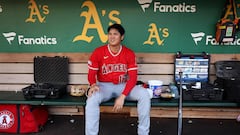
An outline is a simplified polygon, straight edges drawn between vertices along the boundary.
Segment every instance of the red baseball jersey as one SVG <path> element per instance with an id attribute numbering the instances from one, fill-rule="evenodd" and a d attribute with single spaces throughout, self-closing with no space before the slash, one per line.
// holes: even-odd
<path id="1" fill-rule="evenodd" d="M 137 66 L 135 53 L 130 49 L 124 46 L 120 46 L 120 50 L 117 54 L 113 54 L 110 49 L 109 45 L 105 45 L 95 49 L 91 56 L 89 61 L 88 62 L 88 66 L 89 70 L 88 79 L 90 84 L 96 83 L 96 75 L 99 82 L 111 82 L 115 84 L 117 84 L 127 82 L 126 86 L 123 92 L 124 95 L 128 95 L 128 94 L 132 88 L 136 85 L 137 75 Z"/>

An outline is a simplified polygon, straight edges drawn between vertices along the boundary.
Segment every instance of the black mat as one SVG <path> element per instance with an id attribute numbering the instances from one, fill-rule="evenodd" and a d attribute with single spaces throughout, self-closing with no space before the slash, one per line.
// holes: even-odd
<path id="1" fill-rule="evenodd" d="M 240 123 L 236 122 L 236 120 L 232 120 L 210 119 L 183 119 L 183 135 L 240 135 Z M 84 135 L 84 121 L 83 116 L 65 116 L 55 115 L 51 116 L 47 124 L 41 132 L 29 134 L 32 135 Z M 110 114 L 101 114 L 101 118 L 100 131 L 99 135 L 136 135 L 137 123 L 137 118 L 129 117 L 128 115 Z M 150 135 L 177 135 L 177 119 L 173 118 L 151 118 L 151 131 Z M 5 135 L 7 134 L 0 133 L 0 135 Z"/>

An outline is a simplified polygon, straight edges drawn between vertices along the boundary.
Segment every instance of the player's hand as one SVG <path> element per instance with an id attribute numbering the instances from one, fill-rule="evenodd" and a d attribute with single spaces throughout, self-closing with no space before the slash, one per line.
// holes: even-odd
<path id="1" fill-rule="evenodd" d="M 91 86 L 86 94 L 87 97 L 91 97 L 92 95 L 93 94 L 98 91 L 99 91 L 99 86 L 98 86 L 95 84 L 91 85 Z"/>
<path id="2" fill-rule="evenodd" d="M 113 111 L 116 112 L 120 111 L 123 107 L 123 106 L 125 99 L 126 96 L 122 94 L 115 100 L 115 102 L 113 107 Z"/>

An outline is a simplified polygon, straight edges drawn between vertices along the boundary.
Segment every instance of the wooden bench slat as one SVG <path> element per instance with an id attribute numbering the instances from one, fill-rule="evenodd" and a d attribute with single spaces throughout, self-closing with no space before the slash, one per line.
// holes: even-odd
<path id="1" fill-rule="evenodd" d="M 87 62 L 89 57 L 92 54 L 90 53 L 0 53 L 0 62 L 14 62 L 12 63 L 19 62 L 33 62 L 33 58 L 36 56 L 67 56 L 70 58 L 70 62 Z M 136 53 L 138 63 L 174 63 L 174 53 Z M 213 63 L 220 60 L 240 60 L 240 54 L 210 54 L 211 56 L 211 63 Z"/>
<path id="2" fill-rule="evenodd" d="M 2 76 L 0 79 L 0 91 L 19 91 L 23 88 L 28 86 L 30 83 L 34 83 L 33 82 L 23 83 L 22 83 L 21 79 L 17 81 L 17 80 L 9 82 L 6 85 L 5 81 L 3 84 L 1 81 Z M 147 75 L 140 77 L 137 79 L 140 80 L 144 82 L 146 82 L 150 79 L 158 79 L 163 80 L 164 84 L 168 84 L 173 81 L 167 76 L 165 78 L 169 79 L 167 80 L 163 78 L 159 78 L 156 74 L 156 78 L 155 78 L 151 75 L 149 75 L 145 76 Z M 72 76 L 72 80 L 75 80 L 70 82 L 72 83 L 70 84 L 86 84 L 86 85 L 88 84 L 87 80 L 83 77 L 80 77 L 80 78 L 77 76 Z M 212 80 L 211 83 L 213 83 L 213 82 L 216 78 L 215 76 L 211 76 Z M 87 77 L 86 75 L 85 77 Z"/>
<path id="3" fill-rule="evenodd" d="M 1 83 L 3 84 L 7 82 L 10 84 L 13 83 L 25 84 L 34 83 L 33 74 L 1 74 L 0 79 L 0 85 Z M 139 80 L 146 82 L 149 80 L 162 80 L 164 82 L 168 83 L 173 81 L 173 76 L 171 75 L 139 75 L 138 77 L 138 81 Z M 87 78 L 87 74 L 70 74 L 69 77 L 69 83 L 72 84 L 88 84 Z"/>
<path id="4" fill-rule="evenodd" d="M 25 74 L 33 73 L 33 64 L 21 63 L 0 63 L 0 73 L 27 73 Z"/>
<path id="5" fill-rule="evenodd" d="M 225 60 L 240 60 L 240 53 L 236 54 L 210 54 L 211 56 L 211 63 L 215 63 L 216 61 Z"/>
<path id="6" fill-rule="evenodd" d="M 173 74 L 174 72 L 174 68 L 173 64 L 138 64 L 138 74 Z"/>
<path id="7" fill-rule="evenodd" d="M 0 73 L 24 73 L 29 74 L 34 72 L 34 67 L 33 63 L 0 63 Z M 69 66 L 69 73 L 86 73 L 88 72 L 88 68 L 86 63 L 70 63 Z"/>
<path id="8" fill-rule="evenodd" d="M 173 74 L 174 72 L 174 65 L 172 64 L 138 64 L 139 67 L 138 72 L 140 74 Z M 0 73 L 27 73 L 25 74 L 33 73 L 34 71 L 33 63 L 0 63 Z M 87 63 L 70 63 L 69 66 L 69 73 L 74 73 L 79 74 L 84 73 L 88 73 L 88 68 Z"/>
<path id="9" fill-rule="evenodd" d="M 11 84 L 12 83 L 20 83 L 25 84 L 23 83 L 27 84 L 32 83 L 34 82 L 33 78 L 33 74 L 1 74 L 0 77 L 0 83 L 6 84 L 7 83 Z"/>
<path id="10" fill-rule="evenodd" d="M 58 56 L 65 56 L 69 57 L 70 62 L 87 62 L 91 54 L 92 53 L 0 53 L 0 62 L 33 62 L 33 58 L 36 56 L 51 56 L 49 57 Z M 168 54 L 150 53 L 152 54 L 146 53 L 136 53 L 138 63 L 173 63 L 173 58 L 172 60 L 173 54 Z"/>
<path id="11" fill-rule="evenodd" d="M 28 84 L 0 84 L 0 91 L 21 91 L 22 88 L 29 86 Z"/>
<path id="12" fill-rule="evenodd" d="M 0 62 L 11 62 L 13 63 L 17 62 L 30 63 L 28 62 L 32 63 L 33 62 L 33 58 L 36 56 L 47 56 L 51 57 L 58 56 L 65 56 L 69 57 L 69 61 L 72 62 L 85 62 L 85 64 L 88 60 L 90 55 L 90 53 L 0 53 Z"/>
<path id="13" fill-rule="evenodd" d="M 1 74 L 0 77 L 0 84 L 3 83 L 1 84 L 6 84 L 6 82 L 10 84 L 12 83 L 17 84 L 17 83 L 20 84 L 27 84 L 36 83 L 34 82 L 34 78 L 33 74 Z M 69 77 L 69 84 L 88 84 L 87 78 L 87 74 L 70 74 Z"/>
<path id="14" fill-rule="evenodd" d="M 193 107 L 183 107 L 182 111 L 183 115 L 182 117 L 185 118 L 196 118 L 215 119 L 236 119 L 240 112 L 240 109 L 231 108 L 217 108 L 203 107 L 199 108 Z M 155 117 L 170 118 L 178 118 L 178 108 L 176 107 L 163 107 L 159 106 L 161 107 L 152 107 L 151 110 L 151 117 Z M 136 107 L 132 107 L 130 112 L 130 116 L 135 117 L 137 117 L 137 109 Z"/>

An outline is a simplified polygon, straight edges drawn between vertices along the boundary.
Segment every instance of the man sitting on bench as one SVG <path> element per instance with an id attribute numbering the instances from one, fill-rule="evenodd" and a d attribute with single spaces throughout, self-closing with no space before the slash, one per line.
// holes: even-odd
<path id="1" fill-rule="evenodd" d="M 120 43 L 124 38 L 125 29 L 119 24 L 114 24 L 108 27 L 108 44 L 101 46 L 94 50 L 88 62 L 89 71 L 88 76 L 88 80 L 90 84 L 90 88 L 87 94 L 88 98 L 86 104 L 86 114 L 85 112 L 86 120 L 86 127 L 85 131 L 86 135 L 98 135 L 99 128 L 100 110 L 99 105 L 103 102 L 110 100 L 112 98 L 116 98 L 113 108 L 112 110 L 117 112 L 123 108 L 124 101 L 127 100 L 137 101 L 138 119 L 139 119 L 138 130 L 138 135 L 148 135 L 150 126 L 150 112 L 151 102 L 149 93 L 143 87 L 136 86 L 137 76 L 137 66 L 135 53 L 131 50 L 125 46 Z"/>

